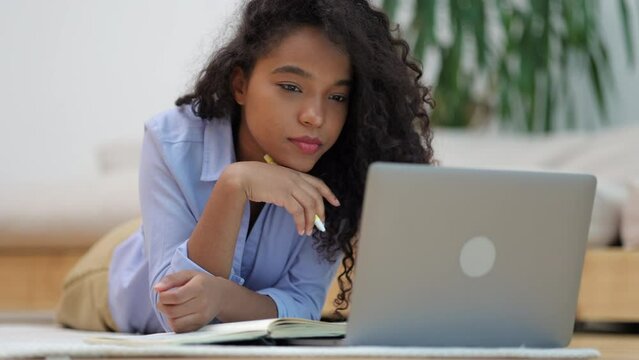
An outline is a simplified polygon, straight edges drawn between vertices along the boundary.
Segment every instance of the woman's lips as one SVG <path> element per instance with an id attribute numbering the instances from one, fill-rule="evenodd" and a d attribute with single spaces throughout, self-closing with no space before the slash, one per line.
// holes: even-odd
<path id="1" fill-rule="evenodd" d="M 316 153 L 321 145 L 320 139 L 305 137 L 300 138 L 294 138 L 288 139 L 292 142 L 305 154 L 312 154 Z"/>

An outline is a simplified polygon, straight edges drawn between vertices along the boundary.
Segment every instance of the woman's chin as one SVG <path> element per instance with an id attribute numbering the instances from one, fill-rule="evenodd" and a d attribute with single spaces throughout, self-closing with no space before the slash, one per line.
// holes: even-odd
<path id="1" fill-rule="evenodd" d="M 306 160 L 308 161 L 296 161 L 291 163 L 288 167 L 294 170 L 301 172 L 306 173 L 310 172 L 315 165 L 317 163 L 314 161 L 310 161 Z"/>
<path id="2" fill-rule="evenodd" d="M 310 165 L 295 167 L 294 169 L 301 172 L 306 173 L 310 172 L 314 166 L 315 165 L 313 162 L 313 164 L 309 166 Z"/>

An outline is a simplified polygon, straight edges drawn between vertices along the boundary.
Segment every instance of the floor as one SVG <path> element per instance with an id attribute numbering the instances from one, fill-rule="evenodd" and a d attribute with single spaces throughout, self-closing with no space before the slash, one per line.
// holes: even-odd
<path id="1" fill-rule="evenodd" d="M 635 360 L 639 359 L 639 333 L 629 334 L 615 334 L 603 333 L 581 332 L 577 332 L 574 336 L 572 341 L 569 347 L 585 347 L 598 349 L 602 355 L 601 360 Z"/>

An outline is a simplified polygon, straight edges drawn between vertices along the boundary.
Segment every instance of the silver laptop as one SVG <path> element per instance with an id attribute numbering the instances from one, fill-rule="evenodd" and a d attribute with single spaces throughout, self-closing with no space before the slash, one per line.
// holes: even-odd
<path id="1" fill-rule="evenodd" d="M 565 347 L 572 336 L 579 287 L 596 183 L 596 179 L 591 175 L 441 168 L 422 165 L 375 163 L 369 169 L 362 215 L 361 232 L 350 313 L 344 345 L 527 347 Z"/>

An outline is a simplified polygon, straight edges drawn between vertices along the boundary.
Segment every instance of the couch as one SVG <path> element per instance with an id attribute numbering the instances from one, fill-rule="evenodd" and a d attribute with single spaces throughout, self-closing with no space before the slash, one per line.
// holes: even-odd
<path id="1" fill-rule="evenodd" d="M 545 136 L 502 135 L 490 130 L 462 131 L 435 129 L 434 145 L 438 161 L 443 166 L 510 169 L 592 173 L 599 178 L 578 309 L 578 319 L 585 321 L 639 321 L 639 253 L 635 249 L 639 248 L 639 126 L 635 125 L 591 133 L 569 133 Z M 91 244 L 117 226 L 139 217 L 137 182 L 139 143 L 116 142 L 102 145 L 96 149 L 96 163 L 101 171 L 98 179 L 74 183 L 21 185 L 0 189 L 0 269 L 0 281 L 5 285 L 0 298 L 0 311 L 50 311 L 57 300 L 64 275 Z M 333 309 L 331 301 L 338 291 L 334 281 L 324 308 L 324 315 L 329 316 Z"/>
<path id="2" fill-rule="evenodd" d="M 443 166 L 552 171 L 559 172 L 582 172 L 594 174 L 598 179 L 577 311 L 578 320 L 588 323 L 612 322 L 616 323 L 639 322 L 639 124 L 631 124 L 594 132 L 553 134 L 549 136 L 502 135 L 489 130 L 467 131 L 435 130 L 434 142 L 437 156 Z"/>

